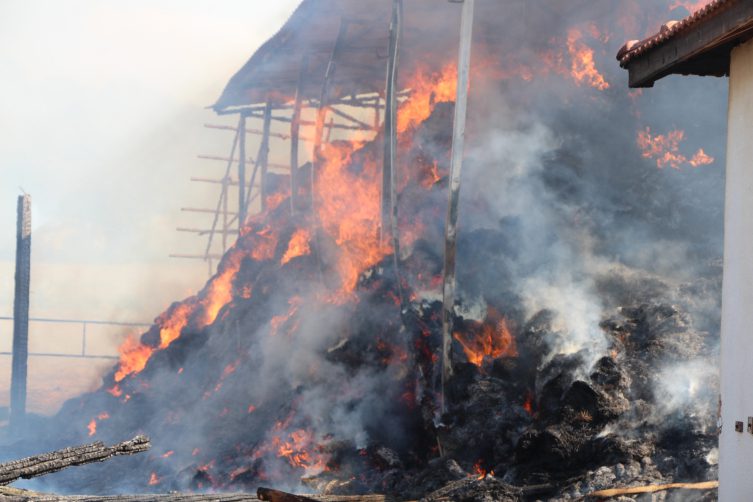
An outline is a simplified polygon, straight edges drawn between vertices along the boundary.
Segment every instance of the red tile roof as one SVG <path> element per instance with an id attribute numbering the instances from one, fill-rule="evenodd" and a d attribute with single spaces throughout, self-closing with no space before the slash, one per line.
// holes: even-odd
<path id="1" fill-rule="evenodd" d="M 617 55 L 621 67 L 625 67 L 630 61 L 655 47 L 660 45 L 668 41 L 679 34 L 692 28 L 708 18 L 712 16 L 722 9 L 730 5 L 744 0 L 713 0 L 713 1 L 690 16 L 680 21 L 669 21 L 663 25 L 658 33 L 642 41 L 632 40 L 627 42 L 620 50 Z"/>

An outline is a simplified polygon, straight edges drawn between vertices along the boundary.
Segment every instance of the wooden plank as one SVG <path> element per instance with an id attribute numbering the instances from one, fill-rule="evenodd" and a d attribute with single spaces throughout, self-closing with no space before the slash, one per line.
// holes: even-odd
<path id="1" fill-rule="evenodd" d="M 651 87 L 656 80 L 673 73 L 686 74 L 729 74 L 729 51 L 736 44 L 753 37 L 753 2 L 732 2 L 727 8 L 722 8 L 708 19 L 700 21 L 694 26 L 629 61 L 626 66 L 629 71 L 629 87 Z M 701 68 L 693 68 L 689 63 L 703 54 L 722 48 L 721 54 L 708 63 L 706 72 Z M 712 63 L 719 66 L 711 67 Z"/>
<path id="2" fill-rule="evenodd" d="M 450 176 L 449 198 L 445 229 L 445 250 L 443 275 L 442 360 L 441 391 L 440 395 L 442 412 L 446 411 L 446 384 L 453 374 L 452 361 L 452 338 L 455 292 L 456 240 L 459 194 L 464 151 L 468 96 L 470 80 L 470 68 L 475 0 L 464 0 L 461 18 L 460 45 L 458 60 L 458 79 L 454 118 Z"/>
<path id="3" fill-rule="evenodd" d="M 303 90 L 305 83 L 306 74 L 308 67 L 308 54 L 304 54 L 301 61 L 299 71 L 299 76 L 296 88 L 296 92 L 291 124 L 290 134 L 291 138 L 290 161 L 290 202 L 291 214 L 295 215 L 298 204 L 298 192 L 300 184 L 298 179 L 299 165 L 300 124 L 303 98 Z"/>
<path id="4" fill-rule="evenodd" d="M 699 491 L 704 491 L 716 489 L 720 486 L 718 481 L 708 481 L 697 483 L 674 483 L 659 485 L 653 485 L 633 487 L 617 488 L 601 490 L 593 492 L 587 495 L 587 498 L 594 498 L 615 497 L 623 495 L 629 495 L 650 493 L 654 493 L 663 491 L 681 489 Z"/>

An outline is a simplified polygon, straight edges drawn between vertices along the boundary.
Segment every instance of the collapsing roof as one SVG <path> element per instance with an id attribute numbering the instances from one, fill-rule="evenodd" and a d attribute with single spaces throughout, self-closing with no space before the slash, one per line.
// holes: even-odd
<path id="1" fill-rule="evenodd" d="M 218 112 L 229 112 L 236 107 L 267 102 L 283 103 L 295 97 L 299 80 L 302 84 L 300 91 L 303 100 L 319 100 L 326 72 L 334 58 L 337 69 L 330 80 L 331 96 L 340 98 L 356 94 L 383 92 L 385 86 L 392 1 L 332 0 L 304 0 L 279 32 L 264 44 L 231 79 L 213 109 Z M 430 0 L 415 0 L 405 3 L 404 46 L 418 48 L 436 39 L 427 32 L 441 33 L 448 42 L 457 45 L 457 29 L 460 10 L 453 2 Z M 427 51 L 405 51 L 401 56 L 410 65 L 413 54 L 425 54 Z"/>
<path id="2" fill-rule="evenodd" d="M 657 34 L 642 41 L 633 40 L 626 43 L 617 55 L 620 65 L 629 71 L 629 87 L 651 87 L 656 80 L 671 74 L 724 76 L 729 74 L 730 53 L 733 48 L 753 37 L 753 2 L 749 0 L 714 0 L 706 6 L 682 21 L 672 21 L 665 23 Z"/>

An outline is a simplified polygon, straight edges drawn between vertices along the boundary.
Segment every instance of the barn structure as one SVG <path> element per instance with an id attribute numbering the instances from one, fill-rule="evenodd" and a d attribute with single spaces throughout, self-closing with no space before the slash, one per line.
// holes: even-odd
<path id="1" fill-rule="evenodd" d="M 652 87 L 659 79 L 672 74 L 729 77 L 728 139 L 727 148 L 723 293 L 722 298 L 720 450 L 720 501 L 749 501 L 753 492 L 753 477 L 749 473 L 753 452 L 753 395 L 748 384 L 753 378 L 753 366 L 750 355 L 753 351 L 753 338 L 750 333 L 753 299 L 753 145 L 751 138 L 753 132 L 753 0 L 715 0 L 685 20 L 665 23 L 657 34 L 645 40 L 628 42 L 617 55 L 621 66 L 628 70 L 630 87 Z"/>

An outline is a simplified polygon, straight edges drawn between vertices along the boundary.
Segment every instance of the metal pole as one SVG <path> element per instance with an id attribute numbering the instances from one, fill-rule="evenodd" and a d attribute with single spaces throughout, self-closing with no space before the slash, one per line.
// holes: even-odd
<path id="1" fill-rule="evenodd" d="M 308 70 L 308 55 L 304 54 L 300 66 L 294 106 L 291 124 L 291 135 L 290 187 L 291 193 L 290 198 L 291 214 L 296 214 L 299 182 L 298 180 L 299 160 L 300 122 L 302 104 L 306 74 Z"/>
<path id="2" fill-rule="evenodd" d="M 387 238 L 389 228 L 396 225 L 396 206 L 396 178 L 395 173 L 397 140 L 396 123 L 396 108 L 397 104 L 395 93 L 397 82 L 402 13 L 402 0 L 393 0 L 392 18 L 390 26 L 390 35 L 385 98 L 384 140 L 382 194 L 381 209 L 381 231 L 383 240 Z M 393 239 L 397 228 L 392 228 Z M 394 249 L 396 257 L 399 250 Z"/>
<path id="3" fill-rule="evenodd" d="M 10 428 L 16 431 L 23 425 L 25 418 L 28 359 L 29 304 L 30 282 L 31 228 L 31 196 L 26 194 L 18 197 L 17 208 L 17 236 L 14 307 L 13 348 L 10 402 L 11 406 L 10 419 Z"/>
<path id="4" fill-rule="evenodd" d="M 245 195 L 245 183 L 246 143 L 246 135 L 245 131 L 246 127 L 246 117 L 245 113 L 241 113 L 239 124 L 238 138 L 239 144 L 239 161 L 238 166 L 239 188 L 238 196 L 239 198 L 239 216 L 238 220 L 239 224 L 239 236 L 246 221 L 247 211 L 247 207 Z"/>
<path id="5" fill-rule="evenodd" d="M 266 190 L 269 150 L 269 139 L 271 122 L 272 104 L 271 102 L 267 102 L 264 113 L 263 132 L 259 155 L 257 159 L 257 163 L 261 169 L 260 191 L 261 201 L 261 207 L 262 211 L 266 209 Z"/>
<path id="6" fill-rule="evenodd" d="M 475 0 L 464 0 L 461 18 L 460 45 L 459 50 L 457 91 L 454 115 L 449 197 L 445 233 L 445 255 L 443 277 L 443 310 L 441 402 L 441 410 L 446 412 L 446 385 L 453 374 L 452 361 L 452 337 L 454 313 L 456 252 L 456 239 L 459 195 L 464 149 L 468 96 L 470 77 L 470 65 L 472 41 L 474 9 Z"/>

